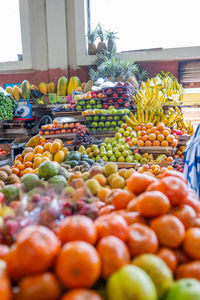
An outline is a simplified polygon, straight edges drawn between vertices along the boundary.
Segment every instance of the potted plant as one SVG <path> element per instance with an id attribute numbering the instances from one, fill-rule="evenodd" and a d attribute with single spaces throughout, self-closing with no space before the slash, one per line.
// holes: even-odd
<path id="1" fill-rule="evenodd" d="M 116 39 L 118 39 L 118 37 L 116 35 L 118 32 L 107 31 L 106 33 L 106 37 L 107 41 L 108 51 L 111 52 L 113 51 L 116 52 Z"/>
<path id="2" fill-rule="evenodd" d="M 97 34 L 100 39 L 100 41 L 97 46 L 97 53 L 99 53 L 105 50 L 107 50 L 107 47 L 105 41 L 104 42 L 105 37 L 105 33 L 102 28 L 100 24 L 98 24 L 96 30 Z"/>
<path id="3" fill-rule="evenodd" d="M 97 37 L 97 33 L 96 30 L 92 30 L 94 31 L 89 32 L 87 36 L 88 40 L 88 54 L 91 55 L 95 55 L 97 53 L 97 49 L 95 43 L 94 43 Z"/>

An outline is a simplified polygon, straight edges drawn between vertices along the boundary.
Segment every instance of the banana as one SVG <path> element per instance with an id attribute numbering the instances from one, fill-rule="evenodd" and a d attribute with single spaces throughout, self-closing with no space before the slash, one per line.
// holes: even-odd
<path id="1" fill-rule="evenodd" d="M 126 123 L 131 127 L 135 127 L 139 124 L 135 122 L 134 122 L 128 117 L 126 117 Z"/>
<path id="2" fill-rule="evenodd" d="M 137 119 L 135 115 L 134 114 L 131 118 L 133 122 L 135 122 L 137 125 L 141 123 L 137 120 Z"/>
<path id="3" fill-rule="evenodd" d="M 141 108 L 140 112 L 141 120 L 142 123 L 144 123 L 144 112 Z"/>
<path id="4" fill-rule="evenodd" d="M 145 110 L 145 114 L 144 123 L 147 124 L 149 119 L 149 111 L 147 110 Z"/>
<path id="5" fill-rule="evenodd" d="M 140 115 L 140 110 L 138 110 L 137 113 L 137 120 L 140 122 L 138 123 L 142 123 Z"/>

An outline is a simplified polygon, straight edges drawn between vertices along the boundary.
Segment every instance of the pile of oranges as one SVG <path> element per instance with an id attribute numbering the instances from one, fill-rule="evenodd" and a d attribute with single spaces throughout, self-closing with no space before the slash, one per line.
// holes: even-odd
<path id="1" fill-rule="evenodd" d="M 144 146 L 148 147 L 152 146 L 173 147 L 173 148 L 177 146 L 178 145 L 178 141 L 175 137 L 175 136 L 171 134 L 171 129 L 167 127 L 165 127 L 164 123 L 159 122 L 156 127 L 155 125 L 154 127 L 152 123 L 142 124 L 141 124 L 135 127 L 135 131 L 137 132 L 137 146 L 140 147 L 144 147 Z"/>
<path id="2" fill-rule="evenodd" d="M 151 165 L 145 164 L 140 167 L 139 167 L 137 171 L 140 173 L 143 173 L 148 175 L 152 175 L 152 174 L 157 177 L 159 178 L 163 175 L 161 174 L 165 172 L 168 170 L 173 170 L 175 169 L 171 166 L 170 165 L 166 167 L 162 167 L 158 164 L 153 164 Z"/>
<path id="3" fill-rule="evenodd" d="M 75 215 L 67 217 L 62 221 L 56 233 L 45 227 L 38 225 L 25 227 L 19 234 L 16 241 L 10 248 L 4 245 L 0 245 L 0 258 L 6 261 L 7 267 L 0 260 L 0 278 L 4 285 L 0 285 L 0 296 L 2 286 L 7 297 L 2 299 L 11 299 L 11 293 L 15 300 L 45 299 L 54 300 L 94 299 L 99 300 L 104 299 L 95 291 L 91 290 L 100 278 L 107 280 L 109 276 L 125 265 L 130 263 L 131 259 L 141 254 L 148 253 L 156 254 L 164 260 L 176 278 L 184 278 L 191 277 L 200 280 L 200 206 L 197 195 L 187 187 L 185 180 L 180 173 L 169 170 L 165 170 L 160 179 L 135 172 L 126 180 L 126 189 L 113 189 L 107 195 L 104 201 L 97 198 L 95 203 L 99 209 L 99 217 L 94 221 L 85 216 Z M 12 292 L 11 281 L 15 287 Z M 42 299 L 41 295 L 46 295 Z"/>

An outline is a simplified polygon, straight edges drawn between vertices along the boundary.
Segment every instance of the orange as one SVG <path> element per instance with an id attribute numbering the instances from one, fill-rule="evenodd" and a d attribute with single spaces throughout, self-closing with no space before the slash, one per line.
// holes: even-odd
<path id="1" fill-rule="evenodd" d="M 158 140 L 154 140 L 156 141 L 153 141 L 153 146 L 160 146 L 160 142 Z"/>
<path id="2" fill-rule="evenodd" d="M 10 249 L 10 250 L 5 256 L 5 260 L 7 265 L 7 269 L 9 276 L 12 280 L 16 282 L 24 276 L 24 271 L 20 265 L 18 259 L 17 261 L 16 248 L 16 244 L 13 244 Z"/>
<path id="3" fill-rule="evenodd" d="M 155 231 L 158 237 L 160 245 L 171 248 L 178 248 L 182 243 L 185 237 L 185 230 L 184 226 L 180 220 L 176 217 L 171 215 L 166 215 L 153 219 L 150 223 L 151 228 Z"/>
<path id="4" fill-rule="evenodd" d="M 18 161 L 23 162 L 23 158 L 22 154 L 18 154 L 15 158 L 15 161 Z"/>
<path id="5" fill-rule="evenodd" d="M 141 130 L 141 125 L 140 127 L 139 125 L 135 127 L 135 130 L 136 132 Z"/>
<path id="6" fill-rule="evenodd" d="M 143 147 L 144 145 L 144 141 L 140 140 L 137 141 L 137 146 L 139 147 Z"/>
<path id="7" fill-rule="evenodd" d="M 164 147 L 168 147 L 169 145 L 169 144 L 166 140 L 162 140 L 161 142 L 161 146 Z"/>
<path id="8" fill-rule="evenodd" d="M 164 261 L 171 270 L 174 274 L 175 273 L 177 266 L 178 263 L 177 258 L 174 251 L 168 248 L 160 248 L 158 252 L 155 254 L 158 256 L 162 259 L 164 260 Z"/>
<path id="9" fill-rule="evenodd" d="M 156 135 L 154 133 L 150 133 L 149 136 L 149 140 L 152 141 L 156 140 Z"/>
<path id="10" fill-rule="evenodd" d="M 55 258 L 58 253 L 60 249 L 60 242 L 56 236 L 51 230 L 46 227 L 38 225 L 32 225 L 26 227 L 22 229 L 17 238 L 16 245 L 16 258 L 20 266 L 24 271 L 27 275 L 45 271 L 53 265 Z"/>
<path id="11" fill-rule="evenodd" d="M 149 227 L 145 225 L 137 223 L 136 223 L 129 226 L 129 235 L 127 243 L 130 253 L 132 257 L 145 253 L 156 253 L 156 252 L 158 248 L 158 240 L 156 235 L 154 231 Z"/>
<path id="12" fill-rule="evenodd" d="M 12 298 L 12 290 L 11 283 L 6 270 L 6 263 L 4 261 L 0 260 L 0 299 L 3 300 L 11 300 Z"/>
<path id="13" fill-rule="evenodd" d="M 100 217 L 102 215 L 108 214 L 115 210 L 115 207 L 112 205 L 107 205 L 105 206 L 101 208 L 100 208 L 99 213 Z"/>
<path id="14" fill-rule="evenodd" d="M 81 241 L 73 241 L 65 244 L 62 248 L 58 256 L 57 261 L 55 267 L 56 274 L 63 285 L 69 288 L 88 288 L 93 286 L 99 278 L 101 270 L 101 263 L 100 258 L 95 248 L 91 245 L 85 242 Z"/>
<path id="15" fill-rule="evenodd" d="M 182 250 L 183 249 L 175 249 L 174 252 L 176 256 L 178 264 L 184 264 L 190 261 L 189 260 L 189 259 Z"/>
<path id="16" fill-rule="evenodd" d="M 121 210 L 117 210 L 119 211 L 115 211 L 114 213 L 119 214 L 125 219 L 128 225 L 130 225 L 136 223 L 146 224 L 146 221 L 144 217 L 142 217 L 140 213 L 136 211 L 131 211 Z"/>
<path id="17" fill-rule="evenodd" d="M 167 159 L 168 162 L 173 162 L 173 157 L 172 156 L 168 156 Z"/>
<path id="18" fill-rule="evenodd" d="M 5 256 L 9 253 L 10 249 L 8 246 L 1 244 L 0 245 L 0 259 L 5 259 Z"/>
<path id="19" fill-rule="evenodd" d="M 152 142 L 148 140 L 146 141 L 145 142 L 145 146 L 147 147 L 151 147 L 152 146 Z"/>
<path id="20" fill-rule="evenodd" d="M 101 187 L 97 195 L 97 197 L 101 200 L 105 202 L 106 198 L 110 192 L 110 189 L 103 187 Z"/>
<path id="21" fill-rule="evenodd" d="M 172 143 L 174 140 L 174 136 L 170 134 L 167 136 L 166 137 L 166 141 L 169 141 L 167 142 Z"/>
<path id="22" fill-rule="evenodd" d="M 117 237 L 123 241 L 126 241 L 128 237 L 128 227 L 127 223 L 123 217 L 119 215 L 117 215 L 110 213 L 112 214 L 103 215 L 99 217 L 95 220 L 95 224 L 97 229 L 99 239 L 100 239 L 106 236 L 112 235 Z"/>
<path id="23" fill-rule="evenodd" d="M 146 131 L 142 130 L 140 133 L 140 134 L 142 137 L 146 135 Z"/>
<path id="24" fill-rule="evenodd" d="M 186 255 L 187 255 L 193 259 L 200 260 L 200 228 L 197 228 L 193 227 L 195 228 L 190 228 L 186 231 L 185 238 L 183 245 L 183 249 Z"/>
<path id="25" fill-rule="evenodd" d="M 108 236 L 103 238 L 99 241 L 99 242 L 97 246 L 97 251 L 100 257 L 102 266 L 101 267 L 101 278 L 106 279 L 112 274 L 122 267 L 130 262 L 130 256 L 129 251 L 126 245 L 121 240 L 114 236 Z"/>
<path id="26" fill-rule="evenodd" d="M 168 129 L 164 129 L 162 132 L 162 133 L 165 137 L 169 135 L 170 134 L 170 130 Z"/>
<path id="27" fill-rule="evenodd" d="M 155 126 L 151 128 L 151 133 L 155 133 L 155 132 L 157 129 Z"/>
<path id="28" fill-rule="evenodd" d="M 139 195 L 137 199 L 137 206 L 138 212 L 142 215 L 140 216 L 149 217 L 154 217 L 162 215 L 168 213 L 170 209 L 170 203 L 168 198 L 162 193 L 158 191 L 151 191 L 149 192 L 145 192 Z"/>
<path id="29" fill-rule="evenodd" d="M 157 129 L 162 132 L 165 128 L 165 127 L 164 123 L 158 123 L 157 125 Z"/>
<path id="30" fill-rule="evenodd" d="M 157 179 L 156 179 L 151 176 L 143 174 L 140 174 L 136 172 L 132 174 L 131 175 L 127 181 L 126 180 L 127 185 L 127 189 L 131 192 L 136 195 L 138 195 L 146 190 L 147 187 L 152 183 L 157 181 Z"/>
<path id="31" fill-rule="evenodd" d="M 164 140 L 164 135 L 160 134 L 157 135 L 157 140 L 161 142 L 162 141 Z"/>
<path id="32" fill-rule="evenodd" d="M 63 300 L 103 300 L 101 296 L 95 291 L 84 289 L 74 289 L 64 294 L 64 296 L 60 299 Z"/>
<path id="33" fill-rule="evenodd" d="M 176 273 L 176 279 L 187 278 L 193 278 L 199 280 L 200 280 L 200 261 L 193 261 L 195 262 L 191 262 L 183 264 L 179 266 L 178 267 Z"/>
<path id="34" fill-rule="evenodd" d="M 153 127 L 153 124 L 151 123 L 147 123 L 146 126 L 149 130 L 150 129 Z"/>
<path id="35" fill-rule="evenodd" d="M 14 299 L 17 300 L 34 300 L 38 299 L 47 300 L 57 300 L 59 297 L 61 293 L 61 287 L 55 275 L 49 272 L 39 274 L 26 277 L 21 280 L 18 285 L 18 290 L 15 295 Z"/>
<path id="36" fill-rule="evenodd" d="M 197 216 L 197 214 L 194 209 L 190 206 L 185 204 L 183 204 L 177 207 L 173 207 L 171 211 L 172 214 L 178 218 L 182 222 L 186 229 L 193 226 L 194 223 Z"/>
<path id="37" fill-rule="evenodd" d="M 142 140 L 145 141 L 147 141 L 149 138 L 150 137 L 146 134 L 142 136 Z"/>
<path id="38" fill-rule="evenodd" d="M 97 239 L 97 231 L 93 221 L 89 218 L 83 215 L 74 215 L 66 218 L 62 221 L 58 231 L 58 236 L 62 243 L 63 244 L 64 244 L 70 241 L 82 240 L 91 244 L 95 244 L 95 243 Z"/>
<path id="39" fill-rule="evenodd" d="M 160 131 L 156 129 L 154 133 L 155 133 L 156 136 L 160 135 Z"/>
<path id="40" fill-rule="evenodd" d="M 135 197 L 133 193 L 127 190 L 117 189 L 116 189 L 112 191 L 111 192 L 109 195 L 109 199 L 111 200 L 111 204 L 114 205 L 115 209 L 121 209 L 126 208 L 128 203 Z"/>

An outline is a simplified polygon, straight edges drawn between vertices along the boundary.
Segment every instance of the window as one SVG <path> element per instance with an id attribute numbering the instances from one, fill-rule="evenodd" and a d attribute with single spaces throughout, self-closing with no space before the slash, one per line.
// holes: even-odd
<path id="1" fill-rule="evenodd" d="M 0 9 L 1 13 L 0 20 L 0 39 L 1 43 L 0 52 L 0 62 L 13 61 L 22 60 L 22 53 L 21 30 L 20 21 L 19 4 L 19 0 L 0 0 Z"/>
<path id="2" fill-rule="evenodd" d="M 199 30 L 200 26 L 199 9 L 199 0 L 181 0 L 169 0 L 165 1 L 157 0 L 125 0 L 121 1 L 117 0 L 88 0 L 90 8 L 90 26 L 93 30 L 99 22 L 105 29 L 109 29 L 118 33 L 119 40 L 117 40 L 117 46 L 118 52 L 125 51 L 148 49 L 161 48 L 165 49 L 187 47 L 200 46 L 200 37 Z"/>

